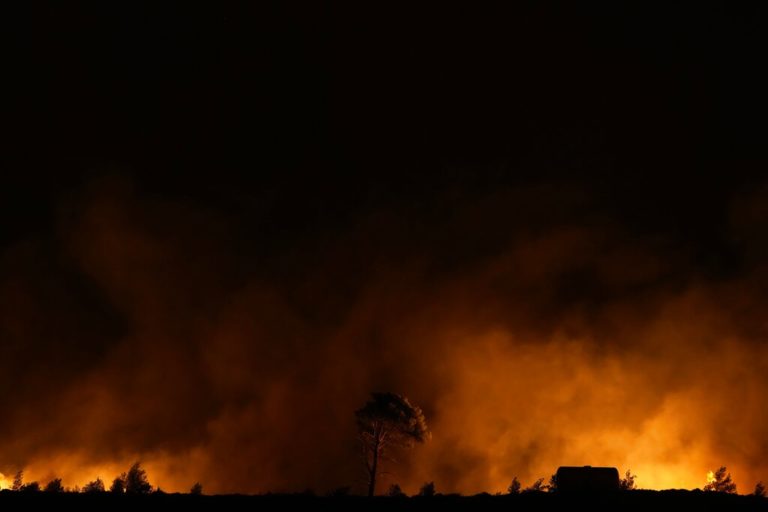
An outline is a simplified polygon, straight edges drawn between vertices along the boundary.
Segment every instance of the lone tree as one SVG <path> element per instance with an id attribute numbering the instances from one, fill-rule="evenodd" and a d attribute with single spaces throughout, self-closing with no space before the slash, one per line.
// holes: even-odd
<path id="1" fill-rule="evenodd" d="M 368 496 L 374 496 L 379 466 L 390 448 L 412 446 L 414 442 L 423 442 L 430 436 L 422 410 L 409 402 L 407 398 L 393 393 L 372 393 L 372 398 L 360 409 L 355 412 L 361 444 L 365 461 L 368 480 Z"/>
<path id="2" fill-rule="evenodd" d="M 517 477 L 518 476 L 515 476 L 510 484 L 507 489 L 508 494 L 515 495 L 520 494 L 521 490 L 521 484 Z"/>
<path id="3" fill-rule="evenodd" d="M 766 490 L 764 485 L 761 480 L 760 483 L 759 481 L 755 486 L 755 488 L 753 494 L 754 496 L 764 498 L 766 495 Z"/>
<path id="4" fill-rule="evenodd" d="M 190 490 L 190 494 L 195 495 L 197 496 L 202 495 L 203 490 L 203 486 L 200 482 L 196 482 L 191 488 Z"/>
<path id="5" fill-rule="evenodd" d="M 727 471 L 726 467 L 722 466 L 716 471 L 714 473 L 710 471 L 707 478 L 709 482 L 704 486 L 704 491 L 710 491 L 728 493 L 736 493 L 736 485 L 733 481 L 731 475 Z"/>

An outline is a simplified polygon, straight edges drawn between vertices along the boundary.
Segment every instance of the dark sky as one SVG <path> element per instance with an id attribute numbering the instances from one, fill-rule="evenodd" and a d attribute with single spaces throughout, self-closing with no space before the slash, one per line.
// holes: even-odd
<path id="1" fill-rule="evenodd" d="M 8 238 L 15 239 L 32 229 L 44 229 L 58 198 L 92 178 L 111 171 L 132 176 L 142 194 L 187 197 L 210 208 L 227 210 L 246 223 L 261 223 L 267 215 L 277 238 L 298 231 L 332 228 L 375 209 L 414 208 L 428 215 L 434 199 L 447 191 L 474 197 L 505 186 L 556 182 L 583 185 L 597 196 L 590 207 L 635 229 L 661 232 L 707 251 L 718 241 L 724 206 L 731 194 L 759 181 L 764 160 L 765 83 L 760 63 L 765 48 L 764 11 L 746 6 L 603 7 L 528 5 L 502 9 L 399 7 L 381 8 L 311 2 L 305 5 L 290 3 L 193 7 L 126 5 L 38 7 L 6 16 L 5 119 L 8 127 L 2 188 L 4 218 L 14 218 Z"/>
<path id="2" fill-rule="evenodd" d="M 764 353 L 765 257 L 768 85 L 763 68 L 768 42 L 766 7 L 758 5 L 651 5 L 620 2 L 608 7 L 517 2 L 502 8 L 311 2 L 258 2 L 197 6 L 107 2 L 94 5 L 35 5 L 3 14 L 3 122 L 0 183 L 0 342 L 5 348 L 3 385 L 21 390 L 0 400 L 12 439 L 0 444 L 1 473 L 29 466 L 34 474 L 89 478 L 74 468 L 109 468 L 141 457 L 174 488 L 206 478 L 214 491 L 320 488 L 348 483 L 352 464 L 330 470 L 322 463 L 345 454 L 346 417 L 370 390 L 388 388 L 414 396 L 437 424 L 434 448 L 402 473 L 402 482 L 413 487 L 426 478 L 457 491 L 486 489 L 513 476 L 535 477 L 541 467 L 585 458 L 566 436 L 545 449 L 539 434 L 500 419 L 492 433 L 470 424 L 475 439 L 513 438 L 494 456 L 476 445 L 441 449 L 439 425 L 452 435 L 461 430 L 440 397 L 449 396 L 469 407 L 474 400 L 461 394 L 474 379 L 451 366 L 484 353 L 456 333 L 507 340 L 490 352 L 509 357 L 529 342 L 544 373 L 571 367 L 547 352 L 548 343 L 575 350 L 589 387 L 610 373 L 610 362 L 591 350 L 613 350 L 630 383 L 651 385 L 674 404 L 705 392 L 710 349 L 724 342 L 735 354 Z M 692 460 L 671 462 L 667 452 L 641 460 L 649 468 L 665 467 L 648 485 L 669 485 L 730 459 L 750 479 L 767 467 L 754 463 L 768 426 L 763 413 L 751 416 L 733 444 L 719 442 L 720 428 L 713 426 Z M 673 422 L 647 395 L 628 412 L 607 398 L 615 422 L 629 414 L 645 443 Z M 289 440 L 309 418 L 327 417 L 318 428 L 328 442 L 303 464 L 283 453 L 307 453 Z M 735 356 L 724 373 L 748 387 L 754 400 L 768 393 L 762 371 Z M 598 427 L 583 419 L 605 404 L 572 407 L 577 432 L 594 433 Z M 557 413 L 535 413 L 517 401 L 508 406 L 548 425 Z M 599 452 L 608 464 L 632 463 L 632 451 Z M 234 461 L 228 473 L 205 472 L 211 461 Z M 675 350 L 669 336 L 701 328 Z M 702 406 L 691 417 L 713 419 L 724 411 Z M 659 354 L 687 369 L 688 387 Z M 464 477 L 461 467 L 486 467 L 486 476 Z M 85 418 L 97 425 L 84 434 L 70 428 Z M 326 411 L 323 399 L 355 389 Z M 665 446 L 681 447 L 679 424 Z M 296 399 L 298 413 L 275 404 Z M 521 387 L 537 380 L 521 369 Z"/>

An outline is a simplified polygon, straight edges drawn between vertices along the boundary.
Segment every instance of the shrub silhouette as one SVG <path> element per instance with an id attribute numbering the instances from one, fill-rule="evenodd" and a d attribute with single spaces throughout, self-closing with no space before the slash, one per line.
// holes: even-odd
<path id="1" fill-rule="evenodd" d="M 23 492 L 39 492 L 40 490 L 40 486 L 38 482 L 34 481 L 29 483 L 22 486 L 20 490 Z"/>
<path id="2" fill-rule="evenodd" d="M 545 489 L 544 480 L 543 478 L 539 478 L 530 486 L 523 491 L 526 492 L 543 492 Z"/>
<path id="3" fill-rule="evenodd" d="M 110 487 L 109 492 L 115 494 L 121 494 L 125 493 L 126 481 L 127 476 L 126 473 L 122 473 L 122 474 L 116 477 L 113 481 Z"/>
<path id="4" fill-rule="evenodd" d="M 387 492 L 387 496 L 392 497 L 405 497 L 405 493 L 402 491 L 401 487 L 397 484 L 392 484 L 389 488 Z"/>
<path id="5" fill-rule="evenodd" d="M 736 493 L 736 485 L 733 481 L 731 475 L 727 471 L 726 467 L 723 466 L 713 473 L 711 471 L 709 477 L 710 482 L 704 486 L 704 491 L 730 493 Z"/>
<path id="6" fill-rule="evenodd" d="M 619 488 L 625 491 L 637 489 L 636 488 L 635 480 L 636 476 L 635 474 L 634 476 L 628 468 L 624 477 L 620 479 L 619 484 Z"/>
<path id="7" fill-rule="evenodd" d="M 196 482 L 191 488 L 190 490 L 190 494 L 195 495 L 202 495 L 203 487 L 201 483 L 200 482 Z"/>
<path id="8" fill-rule="evenodd" d="M 418 495 L 424 497 L 431 497 L 435 495 L 435 486 L 434 482 L 427 482 L 421 487 Z"/>
<path id="9" fill-rule="evenodd" d="M 515 476 L 512 481 L 508 487 L 507 492 L 509 494 L 519 494 L 521 491 L 521 484 L 516 476 Z"/>
<path id="10" fill-rule="evenodd" d="M 103 481 L 99 477 L 93 481 L 87 483 L 82 489 L 82 493 L 100 493 L 105 492 L 105 486 Z"/>
<path id="11" fill-rule="evenodd" d="M 352 489 L 348 486 L 344 486 L 331 490 L 328 494 L 329 497 L 339 498 L 340 497 L 345 497 L 349 495 L 351 490 Z"/>
<path id="12" fill-rule="evenodd" d="M 557 476 L 558 475 L 554 474 L 553 475 L 552 474 L 548 483 L 545 487 L 547 492 L 553 493 L 552 492 L 557 492 Z"/>
<path id="13" fill-rule="evenodd" d="M 146 472 L 140 465 L 140 462 L 136 462 L 131 467 L 126 475 L 125 482 L 125 494 L 148 494 L 152 489 L 147 477 Z"/>
<path id="14" fill-rule="evenodd" d="M 44 491 L 45 492 L 59 493 L 64 492 L 64 487 L 63 487 L 61 478 L 56 478 L 52 480 L 45 486 Z"/>
<path id="15" fill-rule="evenodd" d="M 766 490 L 764 485 L 762 482 L 758 482 L 755 486 L 754 490 L 753 495 L 757 497 L 761 497 L 761 498 L 766 496 Z"/>
<path id="16" fill-rule="evenodd" d="M 396 447 L 409 447 L 415 442 L 423 442 L 430 436 L 422 410 L 418 407 L 411 404 L 408 399 L 400 395 L 392 393 L 371 393 L 372 398 L 360 409 L 355 412 L 359 435 L 359 439 L 362 445 L 368 482 L 368 496 L 374 496 L 379 467 L 382 460 L 389 449 Z"/>

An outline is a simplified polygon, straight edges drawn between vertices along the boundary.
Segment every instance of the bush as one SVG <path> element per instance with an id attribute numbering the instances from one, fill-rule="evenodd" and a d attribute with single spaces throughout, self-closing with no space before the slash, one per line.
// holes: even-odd
<path id="1" fill-rule="evenodd" d="M 62 484 L 62 480 L 60 478 L 56 478 L 52 480 L 45 486 L 44 491 L 47 492 L 59 493 L 64 492 L 64 488 Z"/>
<path id="2" fill-rule="evenodd" d="M 434 482 L 429 482 L 424 484 L 421 488 L 419 492 L 419 496 L 426 497 L 431 497 L 435 495 L 435 486 Z"/>
<path id="3" fill-rule="evenodd" d="M 40 490 L 40 486 L 38 482 L 34 481 L 29 483 L 22 486 L 20 490 L 23 492 L 39 492 Z"/>
<path id="4" fill-rule="evenodd" d="M 540 478 L 537 480 L 530 486 L 523 491 L 525 492 L 542 492 L 545 490 L 544 479 Z"/>
<path id="5" fill-rule="evenodd" d="M 636 487 L 635 481 L 636 475 L 631 474 L 630 470 L 628 468 L 624 477 L 620 479 L 619 486 L 620 484 L 620 489 L 626 491 L 630 490 L 634 490 Z"/>
<path id="6" fill-rule="evenodd" d="M 110 487 L 109 492 L 113 494 L 122 494 L 125 492 L 125 488 L 126 474 L 124 473 L 114 479 Z"/>
<path id="7" fill-rule="evenodd" d="M 105 492 L 105 486 L 103 481 L 98 477 L 96 480 L 89 482 L 82 488 L 82 492 L 90 494 L 95 493 L 100 493 Z"/>

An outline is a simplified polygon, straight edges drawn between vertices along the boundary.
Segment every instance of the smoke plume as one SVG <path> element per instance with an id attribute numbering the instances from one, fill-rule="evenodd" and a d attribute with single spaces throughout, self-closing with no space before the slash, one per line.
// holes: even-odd
<path id="1" fill-rule="evenodd" d="M 560 183 L 485 191 L 458 201 L 449 189 L 438 194 L 428 210 L 411 203 L 367 210 L 322 229 L 306 228 L 298 238 L 276 235 L 267 213 L 258 223 L 242 222 L 224 209 L 205 207 L 180 197 L 158 199 L 119 177 L 97 181 L 60 200 L 52 228 L 19 239 L 0 254 L 0 325 L 3 435 L 0 439 L 0 470 L 7 480 L 22 467 L 28 481 L 62 477 L 66 486 L 80 485 L 99 476 L 107 481 L 140 459 L 153 483 L 167 490 L 185 491 L 198 480 L 208 492 L 323 491 L 345 485 L 360 485 L 362 476 L 352 414 L 376 389 L 402 393 L 424 409 L 433 434 L 430 442 L 398 456 L 381 487 L 396 482 L 412 493 L 425 481 L 435 481 L 439 492 L 503 491 L 515 475 L 525 483 L 552 474 L 559 465 L 606 465 L 632 469 L 641 488 L 702 487 L 708 470 L 727 464 L 742 492 L 768 476 L 768 355 L 765 349 L 768 270 L 760 260 L 767 247 L 761 236 L 768 221 L 763 191 L 739 195 L 726 204 L 725 236 L 740 260 L 732 272 L 714 272 L 691 246 L 660 233 L 640 233 L 600 210 L 594 191 Z"/>

